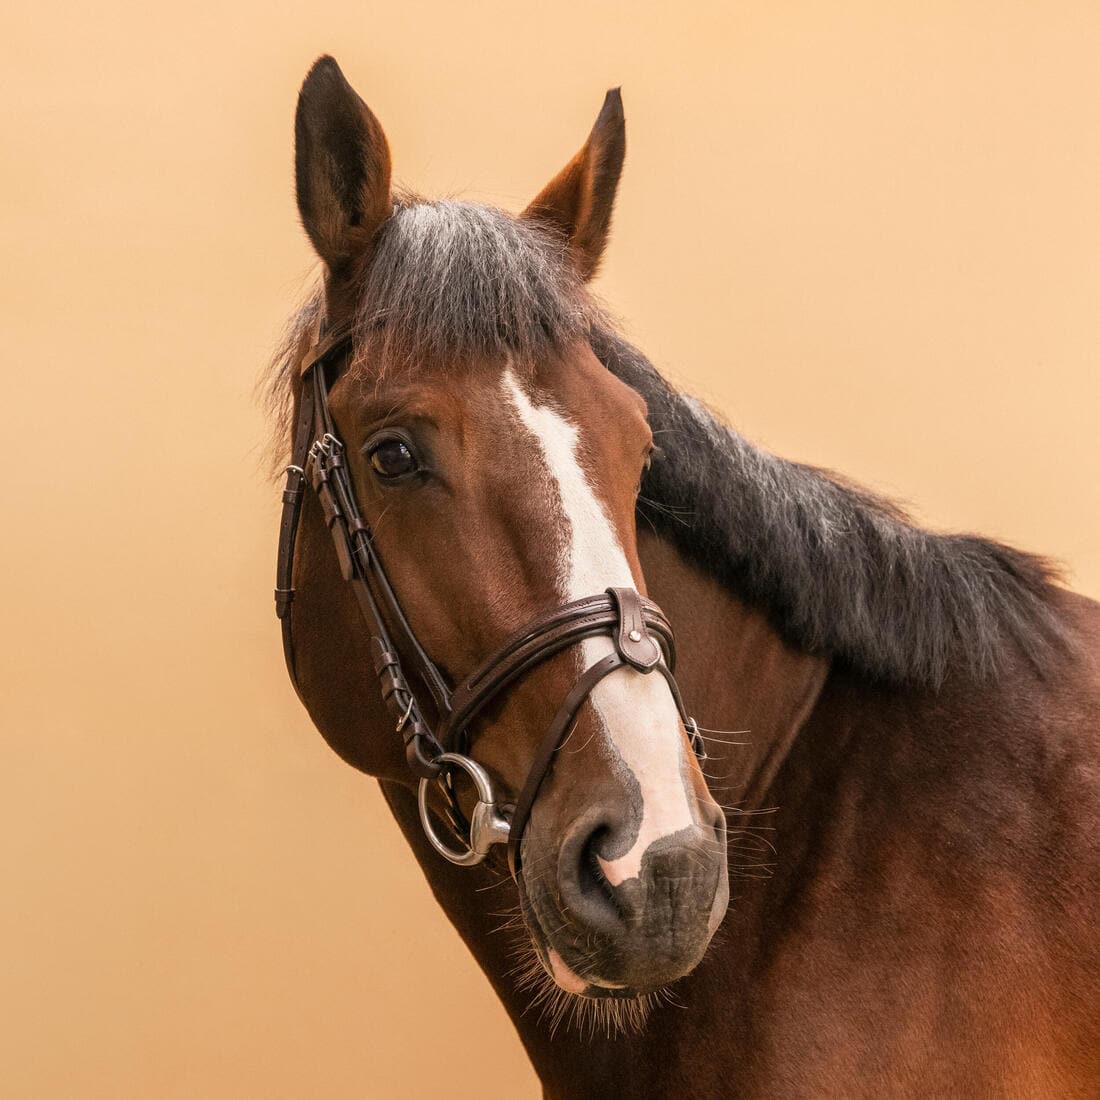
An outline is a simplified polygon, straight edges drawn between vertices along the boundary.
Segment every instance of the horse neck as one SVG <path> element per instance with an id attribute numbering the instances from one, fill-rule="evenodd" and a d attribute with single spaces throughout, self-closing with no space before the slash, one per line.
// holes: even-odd
<path id="1" fill-rule="evenodd" d="M 763 615 L 750 608 L 717 580 L 687 562 L 670 543 L 655 535 L 639 533 L 639 552 L 650 597 L 660 605 L 676 628 L 678 659 L 676 676 L 688 707 L 707 737 L 708 761 L 703 768 L 720 803 L 747 811 L 765 806 L 774 777 L 815 705 L 828 672 L 828 661 L 799 651 L 785 644 Z"/>
<path id="2" fill-rule="evenodd" d="M 828 671 L 826 662 L 795 651 L 783 643 L 763 617 L 745 605 L 713 579 L 686 562 L 672 546 L 653 535 L 639 539 L 639 550 L 650 596 L 657 601 L 677 627 L 677 677 L 689 706 L 701 726 L 716 732 L 708 742 L 706 772 L 734 830 L 739 816 L 768 808 L 772 782 L 814 706 Z M 515 888 L 492 867 L 457 868 L 440 859 L 428 846 L 421 832 L 411 785 L 384 781 L 382 790 L 436 897 L 501 998 L 549 1094 L 574 1091 L 582 1081 L 586 1089 L 621 1084 L 623 1067 L 648 1056 L 652 1048 L 643 1037 L 583 1038 L 568 1030 L 559 1031 L 551 1044 L 550 1029 L 537 1010 L 529 1011 L 531 994 L 518 992 L 514 976 L 516 938 L 500 934 L 501 910 L 516 903 Z"/>

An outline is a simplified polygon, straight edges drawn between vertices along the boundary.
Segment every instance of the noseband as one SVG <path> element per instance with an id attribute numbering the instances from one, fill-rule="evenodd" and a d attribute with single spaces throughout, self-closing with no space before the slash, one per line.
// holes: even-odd
<path id="1" fill-rule="evenodd" d="M 703 742 L 695 721 L 687 713 L 674 677 L 675 649 L 672 628 L 660 607 L 630 588 L 616 588 L 559 606 L 535 619 L 512 636 L 455 690 L 419 643 L 388 580 L 356 502 L 344 446 L 337 433 L 328 403 L 328 369 L 349 359 L 352 333 L 346 328 L 327 333 L 319 321 L 309 350 L 302 361 L 299 405 L 281 515 L 275 598 L 288 673 L 300 697 L 291 624 L 296 536 L 306 484 L 313 488 L 334 543 L 342 576 L 351 586 L 371 634 L 370 650 L 383 701 L 403 739 L 409 770 L 420 779 L 418 799 L 421 822 L 431 846 L 454 864 L 473 865 L 482 861 L 494 844 L 507 844 L 509 866 L 514 878 L 520 871 L 520 843 L 538 791 L 557 751 L 573 725 L 580 708 L 599 682 L 622 666 L 646 673 L 658 672 L 666 680 L 697 757 L 705 761 Z M 585 639 L 609 635 L 614 650 L 585 670 L 560 706 L 540 744 L 515 805 L 498 806 L 488 773 L 468 755 L 472 726 L 485 707 L 542 662 Z M 404 673 L 391 630 L 399 636 L 421 682 L 429 692 L 439 717 L 433 732 Z M 427 805 L 431 782 L 440 783 L 447 802 L 446 816 L 462 848 L 452 848 L 439 836 Z M 455 772 L 464 772 L 476 788 L 477 800 L 468 821 L 459 807 L 454 784 Z"/>

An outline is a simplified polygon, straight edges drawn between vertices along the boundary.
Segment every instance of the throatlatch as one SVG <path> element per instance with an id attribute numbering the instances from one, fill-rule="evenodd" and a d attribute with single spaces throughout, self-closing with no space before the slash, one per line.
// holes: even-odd
<path id="1" fill-rule="evenodd" d="M 520 873 L 520 845 L 535 799 L 556 753 L 595 686 L 618 668 L 629 667 L 645 674 L 657 671 L 667 682 L 697 758 L 706 760 L 702 735 L 685 708 L 674 676 L 675 650 L 672 626 L 658 606 L 631 588 L 617 588 L 556 607 L 514 634 L 452 693 L 445 676 L 421 646 L 387 578 L 355 498 L 343 444 L 335 428 L 328 403 L 329 369 L 336 370 L 350 358 L 352 339 L 349 328 L 328 330 L 321 319 L 301 367 L 301 382 L 291 458 L 282 499 L 275 597 L 288 673 L 300 699 L 292 631 L 294 554 L 306 484 L 314 491 L 331 534 L 343 578 L 351 585 L 370 632 L 371 658 L 384 704 L 403 740 L 409 770 L 420 779 L 418 799 L 422 827 L 435 850 L 452 862 L 466 867 L 481 862 L 496 844 L 508 844 L 508 863 L 514 877 Z M 468 755 L 473 725 L 485 707 L 542 662 L 585 639 L 599 636 L 610 637 L 614 650 L 584 671 L 560 706 L 536 752 L 524 784 L 513 806 L 499 805 L 488 773 Z M 431 782 L 439 783 L 446 800 L 446 817 L 463 847 L 455 850 L 440 838 L 432 819 L 428 799 Z M 402 668 L 401 653 L 411 660 L 417 677 L 431 696 L 438 720 L 433 732 Z M 459 807 L 453 779 L 461 771 L 473 784 L 478 798 L 468 821 Z M 395 644 L 391 630 L 399 636 L 401 647 Z"/>

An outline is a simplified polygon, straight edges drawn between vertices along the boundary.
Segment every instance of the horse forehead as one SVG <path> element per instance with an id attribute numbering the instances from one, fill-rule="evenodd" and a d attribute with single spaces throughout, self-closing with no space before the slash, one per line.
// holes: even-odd
<path id="1" fill-rule="evenodd" d="M 619 451 L 631 459 L 648 431 L 645 402 L 641 395 L 612 375 L 585 345 L 532 363 L 504 355 L 497 359 L 425 365 L 390 376 L 384 375 L 373 385 L 354 384 L 341 394 L 342 399 L 363 403 L 376 413 L 396 409 L 417 413 L 434 422 L 446 437 L 468 456 L 488 455 L 515 460 L 539 459 L 539 445 L 518 416 L 514 402 L 509 400 L 507 380 L 515 381 L 533 405 L 551 411 L 574 431 L 579 463 L 594 480 L 601 480 L 618 467 Z"/>
<path id="2" fill-rule="evenodd" d="M 436 387 L 485 410 L 500 409 L 501 384 L 508 378 L 515 379 L 535 404 L 552 406 L 561 416 L 582 430 L 588 423 L 603 424 L 609 411 L 625 413 L 632 419 L 644 420 L 648 412 L 642 395 L 615 376 L 596 356 L 589 344 L 580 340 L 551 354 L 531 359 L 506 353 L 484 360 L 469 360 L 452 367 L 427 367 L 422 375 L 425 386 Z"/>

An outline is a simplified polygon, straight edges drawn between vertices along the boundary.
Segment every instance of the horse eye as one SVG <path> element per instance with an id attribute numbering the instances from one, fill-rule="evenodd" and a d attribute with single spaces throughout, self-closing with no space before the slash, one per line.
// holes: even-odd
<path id="1" fill-rule="evenodd" d="M 369 460 L 373 469 L 381 478 L 394 479 L 414 473 L 418 467 L 416 460 L 407 444 L 401 439 L 393 438 L 382 440 L 369 451 Z"/>

